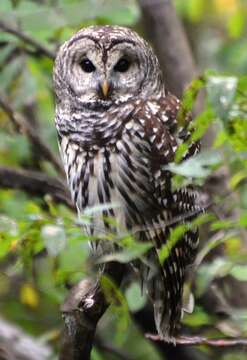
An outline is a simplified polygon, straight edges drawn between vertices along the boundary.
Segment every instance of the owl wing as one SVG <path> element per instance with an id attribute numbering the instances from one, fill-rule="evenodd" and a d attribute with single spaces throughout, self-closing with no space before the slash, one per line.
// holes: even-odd
<path id="1" fill-rule="evenodd" d="M 180 104 L 177 98 L 169 94 L 159 100 L 151 100 L 139 107 L 135 114 L 136 119 L 142 119 L 146 139 L 150 146 L 150 153 L 149 164 L 152 174 L 152 186 L 156 200 L 159 205 L 159 210 L 151 213 L 146 230 L 141 233 L 141 240 L 152 240 L 154 247 L 147 255 L 150 267 L 144 267 L 143 276 L 150 296 L 153 302 L 156 326 L 160 336 L 168 341 L 172 341 L 182 313 L 182 305 L 183 287 L 186 267 L 193 261 L 198 244 L 198 229 L 188 231 L 175 242 L 169 239 L 172 230 L 179 224 L 183 224 L 191 220 L 201 210 L 195 203 L 195 193 L 192 187 L 185 188 L 173 191 L 172 184 L 172 173 L 166 169 L 166 165 L 174 161 L 176 151 L 180 143 L 187 140 L 190 135 L 187 128 L 191 120 L 190 116 L 186 117 L 185 125 L 182 129 L 178 129 L 177 115 L 180 108 Z M 192 144 L 184 155 L 184 159 L 194 155 L 199 151 L 199 144 Z M 162 263 L 158 260 L 161 251 L 167 251 L 167 255 Z M 156 268 L 155 272 L 149 269 Z"/>

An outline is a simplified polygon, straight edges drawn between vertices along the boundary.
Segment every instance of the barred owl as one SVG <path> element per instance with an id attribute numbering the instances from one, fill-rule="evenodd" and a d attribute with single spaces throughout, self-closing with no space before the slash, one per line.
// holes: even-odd
<path id="1" fill-rule="evenodd" d="M 81 30 L 77 33 L 61 47 L 56 58 L 54 70 L 54 85 L 56 96 L 56 115 L 55 120 L 64 167 L 74 203 L 80 213 L 86 208 L 103 204 L 113 203 L 118 205 L 111 208 L 102 206 L 102 214 L 95 214 L 89 229 L 91 234 L 99 238 L 104 231 L 110 231 L 112 227 L 118 232 L 126 231 L 134 233 L 137 241 L 151 241 L 153 246 L 146 255 L 146 262 L 140 266 L 141 276 L 154 307 L 154 317 L 158 332 L 163 339 L 173 341 L 183 308 L 182 297 L 186 266 L 192 262 L 198 243 L 198 230 L 188 230 L 178 242 L 169 248 L 169 255 L 162 264 L 159 260 L 159 250 L 166 243 L 172 228 L 198 210 L 193 189 L 189 187 L 177 190 L 172 189 L 172 175 L 165 166 L 173 161 L 178 145 L 189 137 L 186 128 L 179 129 L 176 118 L 180 107 L 179 100 L 166 90 L 157 58 L 149 45 L 138 35 L 129 29 L 117 26 L 93 26 Z M 95 247 L 104 253 L 115 250 L 107 241 L 99 241 Z M 195 154 L 198 150 L 198 144 L 191 144 L 185 157 Z M 114 226 L 106 220 L 106 216 L 114 217 L 115 221 Z"/>

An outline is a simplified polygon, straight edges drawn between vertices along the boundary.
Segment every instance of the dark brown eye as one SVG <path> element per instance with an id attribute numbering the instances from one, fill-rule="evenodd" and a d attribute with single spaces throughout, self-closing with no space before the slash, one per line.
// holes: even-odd
<path id="1" fill-rule="evenodd" d="M 81 67 L 83 71 L 87 72 L 88 73 L 94 72 L 96 68 L 95 67 L 91 61 L 87 58 L 86 58 L 82 60 L 80 64 Z"/>
<path id="2" fill-rule="evenodd" d="M 118 72 L 125 72 L 129 69 L 130 65 L 130 64 L 129 60 L 128 60 L 124 58 L 120 59 L 114 67 L 114 70 Z"/>

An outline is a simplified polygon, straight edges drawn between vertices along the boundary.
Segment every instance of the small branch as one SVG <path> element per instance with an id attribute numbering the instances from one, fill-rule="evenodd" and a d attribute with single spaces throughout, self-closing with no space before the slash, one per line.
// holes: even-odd
<path id="1" fill-rule="evenodd" d="M 51 348 L 47 345 L 42 343 L 36 339 L 24 333 L 22 330 L 15 326 L 0 318 L 0 359 L 5 360 L 47 360 L 51 358 L 52 354 Z"/>
<path id="2" fill-rule="evenodd" d="M 64 175 L 64 171 L 60 161 L 53 153 L 51 149 L 46 145 L 38 134 L 35 130 L 29 123 L 22 114 L 15 112 L 11 105 L 9 103 L 4 95 L 0 92 L 0 106 L 8 116 L 16 130 L 21 133 L 26 135 L 30 142 L 36 148 L 38 153 L 44 158 L 53 164 L 55 168 L 60 174 Z"/>
<path id="3" fill-rule="evenodd" d="M 40 172 L 18 169 L 0 166 L 0 187 L 6 188 L 17 189 L 23 190 L 30 194 L 38 196 L 43 196 L 47 194 L 51 195 L 54 200 L 65 204 L 71 208 L 74 208 L 68 191 L 63 182 L 55 178 Z"/>
<path id="4" fill-rule="evenodd" d="M 0 70 L 1 69 L 2 69 L 4 65 L 8 63 L 10 57 L 11 58 L 17 56 L 18 56 L 24 53 L 28 55 L 36 58 L 40 58 L 42 55 L 37 49 L 25 48 L 22 46 L 18 44 L 16 44 L 16 45 L 7 57 L 2 61 Z M 9 43 L 11 42 L 6 41 L 0 41 L 0 49 L 1 49 L 11 44 Z"/>
<path id="5" fill-rule="evenodd" d="M 175 339 L 175 343 L 181 345 L 187 345 L 191 346 L 192 345 L 196 346 L 201 345 L 206 345 L 214 347 L 228 347 L 243 346 L 247 346 L 247 339 L 241 338 L 234 338 L 228 339 L 230 338 L 216 339 L 209 339 L 205 337 L 195 336 L 190 337 L 184 336 L 182 336 Z M 146 333 L 145 337 L 154 341 L 165 341 L 161 339 L 159 335 L 147 334 Z"/>
<path id="6" fill-rule="evenodd" d="M 40 53 L 52 59 L 53 61 L 55 58 L 55 52 L 54 52 L 44 45 L 38 42 L 38 41 L 27 34 L 18 29 L 7 24 L 2 20 L 0 20 L 0 27 L 3 31 L 13 35 L 20 39 L 27 44 L 31 45 L 34 48 Z"/>
<path id="7" fill-rule="evenodd" d="M 61 309 L 65 325 L 64 330 L 59 360 L 90 360 L 90 355 L 93 345 L 96 328 L 99 320 L 109 306 L 102 289 L 100 285 L 100 280 L 90 279 L 85 279 L 72 288 L 67 299 Z M 124 266 L 119 263 L 112 262 L 104 265 L 104 270 L 102 275 L 106 276 L 112 280 L 118 288 L 120 284 L 123 276 Z"/>

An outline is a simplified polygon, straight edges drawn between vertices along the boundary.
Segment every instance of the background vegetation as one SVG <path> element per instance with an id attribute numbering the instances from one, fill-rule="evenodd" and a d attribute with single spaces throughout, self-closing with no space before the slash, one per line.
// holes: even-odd
<path id="1" fill-rule="evenodd" d="M 21 38 L 3 30 L 0 34 L 0 165 L 0 300 L 1 316 L 51 345 L 55 360 L 58 348 L 62 322 L 58 308 L 68 292 L 68 288 L 92 271 L 88 247 L 88 238 L 81 231 L 75 214 L 68 201 L 63 201 L 67 195 L 60 188 L 53 194 L 26 186 L 25 191 L 16 189 L 17 174 L 6 185 L 6 170 L 25 169 L 22 174 L 37 176 L 29 172 L 34 170 L 63 181 L 57 160 L 58 152 L 54 122 L 54 101 L 52 87 L 52 53 L 79 28 L 92 24 L 116 24 L 129 26 L 144 34 L 145 26 L 141 22 L 141 13 L 137 3 L 132 0 L 5 0 L 0 2 L 0 29 L 3 22 L 18 29 L 43 45 L 47 53 Z M 243 0 L 175 0 L 177 12 L 184 23 L 199 70 L 203 76 L 194 81 L 184 97 L 184 107 L 192 109 L 198 89 L 203 88 L 205 92 L 205 101 L 202 109 L 195 120 L 195 137 L 200 138 L 210 126 L 214 126 L 205 138 L 205 148 L 200 156 L 181 165 L 175 163 L 171 169 L 176 175 L 178 185 L 191 178 L 200 187 L 208 205 L 207 215 L 200 219 L 202 226 L 202 239 L 196 263 L 196 271 L 188 284 L 192 286 L 195 299 L 195 308 L 193 314 L 184 316 L 181 333 L 200 335 L 210 338 L 234 337 L 247 337 L 247 185 L 247 66 L 247 2 Z M 92 359 L 162 359 L 166 356 L 159 347 L 144 338 L 138 315 L 146 308 L 146 297 L 141 295 L 138 277 L 134 274 L 124 282 L 119 304 L 111 307 L 100 322 Z M 195 350 L 188 348 L 190 359 L 201 359 L 246 360 L 246 349 L 239 347 L 225 350 L 202 346 Z M 143 254 L 144 248 L 133 249 L 133 244 L 125 241 L 126 247 L 120 261 L 126 262 Z M 33 138 L 31 127 L 57 157 L 51 158 Z M 218 191 L 211 192 L 212 186 L 217 186 Z M 81 221 L 87 221 L 86 215 Z"/>

